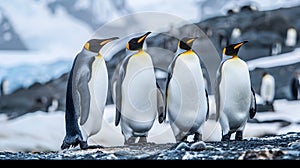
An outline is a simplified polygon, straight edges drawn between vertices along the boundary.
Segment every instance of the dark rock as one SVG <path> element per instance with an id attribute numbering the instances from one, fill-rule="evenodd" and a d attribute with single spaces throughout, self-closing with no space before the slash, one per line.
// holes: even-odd
<path id="1" fill-rule="evenodd" d="M 206 149 L 206 145 L 205 142 L 201 141 L 193 143 L 190 147 L 190 150 L 195 151 L 202 151 Z"/>
<path id="2" fill-rule="evenodd" d="M 182 151 L 189 150 L 190 148 L 187 143 L 183 142 L 179 143 L 179 144 L 175 149 L 175 150 Z"/>

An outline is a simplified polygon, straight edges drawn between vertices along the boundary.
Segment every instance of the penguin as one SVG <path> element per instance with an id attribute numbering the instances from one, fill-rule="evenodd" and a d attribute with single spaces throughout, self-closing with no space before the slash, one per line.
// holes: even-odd
<path id="1" fill-rule="evenodd" d="M 100 131 L 101 127 L 104 108 L 106 103 L 108 87 L 108 74 L 105 60 L 100 51 L 101 48 L 106 44 L 114 40 L 118 39 L 118 37 L 112 37 L 114 38 L 100 39 L 92 39 L 86 42 L 82 50 L 78 53 L 73 62 L 73 65 L 70 72 L 67 84 L 65 116 L 65 124 L 66 134 L 60 149 L 67 149 L 71 146 L 75 147 L 79 145 L 82 150 L 94 147 L 88 145 L 87 140 L 89 137 Z"/>
<path id="2" fill-rule="evenodd" d="M 167 114 L 173 134 L 175 138 L 176 142 L 187 141 L 187 137 L 190 135 L 194 135 L 193 142 L 202 141 L 202 134 L 205 121 L 207 121 L 209 116 L 209 106 L 208 93 L 206 87 L 205 81 L 202 70 L 199 56 L 192 49 L 193 42 L 195 41 L 195 38 L 189 38 L 185 37 L 178 41 L 178 45 L 177 50 L 173 59 L 168 68 L 168 76 L 166 82 L 166 88 L 165 92 L 166 100 L 165 111 Z"/>
<path id="3" fill-rule="evenodd" d="M 216 84 L 215 100 L 216 106 L 216 121 L 219 121 L 222 131 L 222 137 L 221 141 L 229 141 L 232 133 L 235 133 L 235 140 L 239 141 L 243 139 L 243 133 L 248 119 L 254 118 L 256 111 L 256 105 L 255 92 L 251 85 L 251 81 L 249 71 L 247 64 L 243 60 L 238 57 L 238 52 L 241 46 L 242 46 L 249 41 L 244 41 L 239 43 L 229 45 L 223 49 L 223 61 L 221 61 L 220 65 L 217 72 L 216 79 L 217 79 Z M 228 59 L 224 58 L 228 56 Z"/>
<path id="4" fill-rule="evenodd" d="M 9 89 L 9 81 L 5 78 L 3 78 L 1 82 L 1 96 L 3 96 L 9 94 L 8 89 L 9 91 L 8 87 Z"/>
<path id="5" fill-rule="evenodd" d="M 275 95 L 275 80 L 273 76 L 269 73 L 268 72 L 264 72 L 262 76 L 262 78 L 260 90 L 261 97 L 263 98 L 265 104 L 268 105 L 273 105 L 273 103 Z"/>
<path id="6" fill-rule="evenodd" d="M 122 133 L 124 137 L 124 145 L 128 145 L 136 143 L 137 138 L 139 143 L 148 143 L 147 139 L 149 131 L 152 127 L 157 116 L 163 115 L 164 108 L 163 95 L 156 81 L 154 67 L 151 56 L 142 48 L 146 38 L 151 32 L 148 32 L 141 36 L 135 37 L 129 40 L 126 45 L 126 49 L 130 51 L 134 51 L 134 53 L 129 55 L 124 58 L 119 68 L 118 77 L 116 83 L 115 99 L 116 105 L 115 126 L 120 125 Z"/>
<path id="7" fill-rule="evenodd" d="M 300 72 L 295 72 L 292 78 L 290 85 L 291 92 L 292 96 L 292 100 L 298 100 L 300 95 Z"/>

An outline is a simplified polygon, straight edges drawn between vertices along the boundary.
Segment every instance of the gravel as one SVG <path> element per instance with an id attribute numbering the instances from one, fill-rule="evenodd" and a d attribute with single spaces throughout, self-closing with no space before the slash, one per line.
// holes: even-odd
<path id="1" fill-rule="evenodd" d="M 267 136 L 259 138 L 249 138 L 242 141 L 236 141 L 232 140 L 227 142 L 198 142 L 194 143 L 190 142 L 183 142 L 175 144 L 171 143 L 165 144 L 157 144 L 151 143 L 126 146 L 104 147 L 100 148 L 83 150 L 75 148 L 60 151 L 38 152 L 0 152 L 0 160 L 300 160 L 300 133 L 295 132 L 291 132 L 286 134 L 271 136 Z"/>

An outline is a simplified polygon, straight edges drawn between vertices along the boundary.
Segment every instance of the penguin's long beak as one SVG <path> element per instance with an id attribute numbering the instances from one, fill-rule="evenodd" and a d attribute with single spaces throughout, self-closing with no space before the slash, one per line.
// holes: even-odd
<path id="1" fill-rule="evenodd" d="M 151 32 L 147 32 L 147 33 L 140 37 L 138 41 L 136 42 L 140 43 L 144 41 L 145 39 Z"/>
<path id="2" fill-rule="evenodd" d="M 113 37 L 111 38 L 110 38 L 101 42 L 100 45 L 103 46 L 108 43 L 114 40 L 119 39 L 119 37 Z"/>
<path id="3" fill-rule="evenodd" d="M 196 39 L 197 38 L 192 38 L 188 40 L 187 43 L 189 45 L 191 45 Z"/>
<path id="4" fill-rule="evenodd" d="M 234 46 L 234 49 L 237 49 L 244 45 L 244 44 L 248 42 L 249 41 L 244 41 L 240 43 L 239 43 Z"/>

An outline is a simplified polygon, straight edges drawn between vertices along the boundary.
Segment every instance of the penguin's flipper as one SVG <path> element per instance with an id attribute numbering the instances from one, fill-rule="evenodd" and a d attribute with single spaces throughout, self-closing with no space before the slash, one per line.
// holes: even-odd
<path id="1" fill-rule="evenodd" d="M 115 99 L 116 95 L 116 83 L 118 76 L 119 71 L 121 63 L 118 63 L 114 71 L 113 76 L 112 75 L 110 86 L 111 84 L 111 91 L 113 102 L 116 103 L 116 97 Z"/>
<path id="2" fill-rule="evenodd" d="M 207 107 L 206 120 L 206 122 L 209 118 L 209 101 L 208 92 L 206 88 L 205 91 L 206 95 Z"/>
<path id="3" fill-rule="evenodd" d="M 220 85 L 222 77 L 221 74 L 223 63 L 222 63 L 219 68 L 217 72 L 216 81 L 216 86 L 215 90 L 216 88 L 215 95 L 216 111 L 216 120 L 217 122 L 220 116 L 220 113 L 221 107 L 220 107 L 222 103 L 221 100 Z"/>
<path id="4" fill-rule="evenodd" d="M 90 95 L 89 88 L 86 82 L 87 81 L 89 81 L 90 76 L 89 74 L 87 75 L 83 75 L 78 82 L 78 90 L 80 98 L 80 105 L 81 103 L 80 110 L 80 125 L 83 125 L 87 120 L 89 115 L 90 107 Z"/>
<path id="5" fill-rule="evenodd" d="M 160 87 L 159 86 L 157 82 L 156 81 L 157 89 L 157 105 L 158 115 L 158 119 L 159 123 L 162 123 L 165 119 L 166 118 L 165 105 L 163 94 Z"/>
<path id="6" fill-rule="evenodd" d="M 167 104 L 168 94 L 169 84 L 173 74 L 173 69 L 175 65 L 176 59 L 178 56 L 178 55 L 175 57 L 174 58 L 170 64 L 168 68 L 168 75 L 166 80 L 165 89 L 165 113 L 167 113 L 168 109 Z"/>
<path id="7" fill-rule="evenodd" d="M 120 121 L 121 115 L 122 99 L 122 85 L 123 79 L 124 81 L 126 67 L 128 63 L 130 56 L 127 56 L 122 62 L 119 68 L 118 76 L 117 78 L 116 91 L 115 95 L 116 103 L 116 111 L 115 122 L 115 126 L 119 126 L 118 125 Z"/>
<path id="8" fill-rule="evenodd" d="M 118 125 L 120 121 L 121 114 L 121 110 L 122 94 L 122 80 L 123 76 L 122 78 L 123 74 L 122 76 L 121 72 L 120 70 L 116 85 L 116 91 L 115 95 L 116 111 L 115 122 L 115 126 L 119 126 Z"/>
<path id="9" fill-rule="evenodd" d="M 251 87 L 251 93 L 252 91 L 251 100 L 251 106 L 249 111 L 250 115 L 250 119 L 253 119 L 256 113 L 257 109 L 255 93 L 254 89 Z"/>

